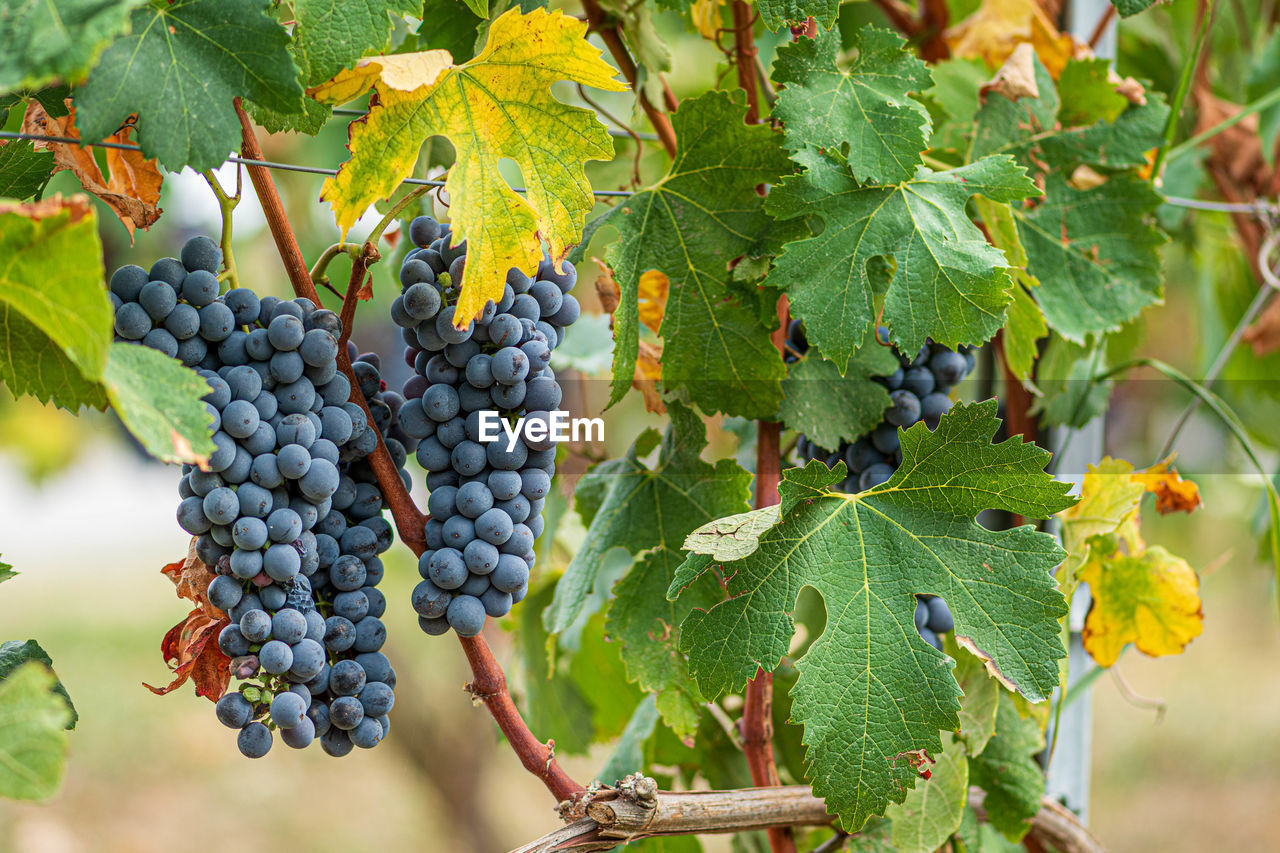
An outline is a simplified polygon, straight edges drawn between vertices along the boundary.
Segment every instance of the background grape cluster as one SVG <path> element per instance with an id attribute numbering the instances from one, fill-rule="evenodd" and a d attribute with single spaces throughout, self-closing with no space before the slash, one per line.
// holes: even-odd
<path id="1" fill-rule="evenodd" d="M 341 326 L 338 316 L 304 298 L 284 301 L 239 287 L 221 295 L 216 273 L 221 253 L 213 240 L 197 236 L 182 248 L 181 259 L 163 258 L 147 270 L 131 265 L 116 270 L 110 282 L 117 337 L 158 349 L 197 369 L 212 389 L 204 398 L 212 423 L 215 450 L 204 467 L 183 466 L 178 523 L 195 537 L 195 554 L 218 573 L 206 590 L 209 603 L 227 613 L 230 622 L 217 637 L 240 687 L 219 699 L 215 715 L 237 731 L 240 752 L 255 759 L 270 751 L 274 729 L 288 746 L 302 749 L 318 739 L 325 752 L 338 756 L 375 745 L 388 733 L 396 674 L 383 653 L 385 597 L 376 589 L 384 570 L 378 555 L 393 544 L 393 527 L 381 516 L 385 500 L 367 460 L 381 432 L 404 480 L 405 447 L 395 438 L 401 395 L 383 391 L 376 355 L 360 356 L 348 341 L 354 371 L 373 418 L 351 400 L 351 382 L 336 368 Z"/>
<path id="2" fill-rule="evenodd" d="M 796 452 L 801 465 L 813 459 L 832 467 L 842 460 L 850 473 L 839 487 L 849 494 L 873 488 L 889 480 L 902 462 L 898 429 L 909 427 L 922 420 L 931 431 L 951 406 L 950 391 L 974 369 L 976 360 L 972 347 L 962 347 L 958 352 L 929 341 L 910 358 L 896 351 L 900 366 L 890 375 L 871 378 L 889 391 L 892 406 L 884 412 L 883 421 L 867 434 L 833 449 L 821 448 L 802 434 L 796 442 Z M 936 596 L 920 594 L 914 616 L 916 628 L 924 639 L 939 649 L 942 645 L 938 635 L 954 630 L 953 618 L 945 602 Z M 807 352 L 808 345 L 801 322 L 793 319 L 788 327 L 786 360 L 792 363 Z M 888 330 L 882 327 L 876 329 L 879 340 L 888 340 Z"/>
<path id="3" fill-rule="evenodd" d="M 425 633 L 437 635 L 452 629 L 466 638 L 480 633 L 487 617 L 502 617 L 527 594 L 529 573 L 535 561 L 533 543 L 543 530 L 542 510 L 555 468 L 555 444 L 522 438 L 508 451 L 506 435 L 485 444 L 480 439 L 480 412 L 497 411 L 505 418 L 547 419 L 560 405 L 563 395 L 550 366 L 551 351 L 563 340 L 566 328 L 578 319 L 580 306 L 571 292 L 578 278 L 574 266 L 566 262 L 561 273 L 545 258 L 535 279 L 511 269 L 500 301 L 487 303 L 482 315 L 462 329 L 454 328 L 455 310 L 466 259 L 466 242 L 450 247 L 450 227 L 425 216 L 412 221 L 409 234 L 416 248 L 405 257 L 399 274 L 403 290 L 391 307 L 392 320 L 403 329 L 406 360 L 416 372 L 405 384 L 400 429 L 418 442 L 415 458 L 427 473 L 429 519 L 425 530 L 427 547 L 418 564 L 423 581 L 413 590 L 412 603 Z"/>

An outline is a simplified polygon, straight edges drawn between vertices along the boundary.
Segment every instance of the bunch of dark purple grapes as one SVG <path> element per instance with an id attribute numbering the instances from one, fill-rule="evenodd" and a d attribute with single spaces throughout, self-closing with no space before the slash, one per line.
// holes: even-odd
<path id="1" fill-rule="evenodd" d="M 131 265 L 118 269 L 110 280 L 118 340 L 137 341 L 196 366 L 211 390 L 204 398 L 216 448 L 203 467 L 183 466 L 178 523 L 196 538 L 195 553 L 218 573 L 206 590 L 209 603 L 226 612 L 230 621 L 217 638 L 240 685 L 217 702 L 217 719 L 237 730 L 240 752 L 255 759 L 270 751 L 275 730 L 289 747 L 302 748 L 317 740 L 333 756 L 376 745 L 388 733 L 396 674 L 380 650 L 385 640 L 385 598 L 376 588 L 384 572 L 378 555 L 393 544 L 393 528 L 382 516 L 384 498 L 367 460 L 382 435 L 401 469 L 407 453 L 394 436 L 401 396 L 383 391 L 375 356 L 349 351 L 374 421 L 353 401 L 350 381 L 336 368 L 341 325 L 337 315 L 303 298 L 283 302 L 240 287 L 220 295 L 218 246 L 199 236 L 185 244 L 180 259 L 164 258 L 147 270 Z"/>
<path id="2" fill-rule="evenodd" d="M 796 452 L 802 465 L 811 460 L 821 461 L 831 468 L 843 460 L 849 473 L 839 487 L 849 494 L 873 488 L 889 480 L 902 462 L 898 430 L 922 421 L 932 431 L 952 405 L 950 391 L 974 369 L 976 361 L 972 347 L 962 347 L 958 352 L 929 341 L 911 358 L 898 353 L 899 367 L 890 375 L 871 378 L 889 391 L 891 406 L 884 413 L 882 422 L 869 433 L 833 449 L 822 448 L 801 434 L 796 444 Z M 938 634 L 950 632 L 955 624 L 945 602 L 935 596 L 920 595 L 915 614 L 915 624 L 922 637 L 940 650 Z M 794 362 L 809 349 L 801 321 L 792 320 L 788 328 L 786 361 Z M 876 333 L 880 340 L 888 340 L 888 330 L 881 326 Z"/>
<path id="3" fill-rule="evenodd" d="M 392 320 L 403 329 L 407 361 L 416 372 L 406 383 L 399 424 L 406 435 L 420 440 L 415 457 L 427 473 L 429 519 L 425 531 L 427 546 L 418 566 L 423 580 L 413 591 L 412 602 L 424 631 L 435 636 L 451 629 L 466 638 L 480 633 L 487 617 L 501 617 L 526 595 L 536 539 L 543 531 L 542 507 L 551 487 L 556 449 L 551 439 L 485 437 L 483 419 L 493 420 L 549 423 L 563 396 L 550 365 L 551 354 L 581 310 L 571 291 L 578 279 L 574 266 L 566 262 L 561 273 L 546 259 L 533 279 L 515 268 L 508 273 L 503 295 L 460 329 L 454 323 L 466 257 L 466 243 L 450 247 L 450 227 L 422 216 L 411 222 L 410 237 L 416 247 L 404 260 L 400 275 L 403 291 L 391 307 Z"/>

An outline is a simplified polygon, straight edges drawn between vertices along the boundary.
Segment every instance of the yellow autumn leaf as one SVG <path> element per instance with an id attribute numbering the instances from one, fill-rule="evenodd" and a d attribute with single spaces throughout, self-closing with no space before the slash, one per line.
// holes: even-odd
<path id="1" fill-rule="evenodd" d="M 1180 511 L 1190 513 L 1200 506 L 1201 500 L 1197 484 L 1192 481 L 1183 479 L 1172 464 L 1174 457 L 1172 454 L 1168 459 L 1132 476 L 1133 480 L 1150 492 L 1156 495 L 1156 508 L 1162 515 Z"/>
<path id="2" fill-rule="evenodd" d="M 388 197 L 413 170 L 422 143 L 432 135 L 448 138 L 456 155 L 446 181 L 454 241 L 468 243 L 465 277 L 455 319 L 462 325 L 481 311 L 486 301 L 501 298 L 508 270 L 515 267 L 532 274 L 543 257 L 542 240 L 558 265 L 578 238 L 594 201 L 584 168 L 587 160 L 611 160 L 614 149 L 606 127 L 588 110 L 563 104 L 551 95 L 551 84 L 563 80 L 613 92 L 626 88 L 585 37 L 587 24 L 564 14 L 537 9 L 525 15 L 513 8 L 492 22 L 484 49 L 472 60 L 457 66 L 445 50 L 368 59 L 310 92 L 329 102 L 344 102 L 372 87 L 376 95 L 367 118 L 350 125 L 350 159 L 325 183 L 320 196 L 332 205 L 339 228 L 345 233 L 374 201 Z M 517 164 L 527 193 L 522 199 L 501 176 L 499 165 L 506 158 Z"/>
<path id="3" fill-rule="evenodd" d="M 726 0 L 695 0 L 690 9 L 691 20 L 696 29 L 702 37 L 708 40 L 715 40 L 721 21 L 721 10 Z"/>
<path id="4" fill-rule="evenodd" d="M 1089 583 L 1093 601 L 1082 634 L 1083 645 L 1095 662 L 1104 667 L 1113 666 L 1125 644 L 1133 643 L 1138 650 L 1153 657 L 1180 653 L 1202 631 L 1203 618 L 1196 574 L 1186 562 L 1154 545 L 1136 555 L 1113 551 L 1107 554 L 1094 553 L 1078 572 L 1080 580 Z"/>
<path id="5" fill-rule="evenodd" d="M 1134 481 L 1132 464 L 1124 460 L 1105 457 L 1096 465 L 1089 466 L 1083 479 L 1079 502 L 1057 514 L 1062 526 L 1061 531 L 1062 544 L 1068 555 L 1063 565 L 1062 576 L 1065 588 L 1074 589 L 1079 568 L 1089 558 L 1090 540 L 1094 537 L 1114 533 L 1126 522 L 1136 518 L 1144 491 L 1142 485 Z"/>
<path id="6" fill-rule="evenodd" d="M 663 319 L 669 288 L 669 278 L 659 270 L 649 270 L 641 274 L 638 286 L 638 302 L 639 318 L 644 325 L 656 334 L 660 334 L 659 329 Z"/>

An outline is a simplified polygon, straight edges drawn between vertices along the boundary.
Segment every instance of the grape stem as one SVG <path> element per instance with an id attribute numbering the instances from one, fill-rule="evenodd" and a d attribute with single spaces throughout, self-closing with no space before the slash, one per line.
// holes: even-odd
<path id="1" fill-rule="evenodd" d="M 228 194 L 217 179 L 213 171 L 209 170 L 202 174 L 216 196 L 219 206 L 222 224 L 220 239 L 224 268 L 224 272 L 218 279 L 229 281 L 232 288 L 240 287 L 232 246 L 233 212 L 240 200 L 239 173 L 237 171 L 237 189 L 234 195 Z"/>
<path id="2" fill-rule="evenodd" d="M 526 769 L 542 781 L 559 802 L 570 799 L 584 789 L 564 772 L 555 761 L 552 747 L 537 740 L 521 716 L 508 691 L 505 674 L 483 638 L 459 638 L 473 674 L 471 692 L 484 703 Z M 289 274 L 295 294 L 321 304 L 314 284 L 288 220 L 268 168 L 250 166 L 250 177 L 265 212 L 268 224 Z M 401 479 L 382 436 L 378 433 L 378 444 L 369 459 L 379 485 L 390 507 L 399 538 L 418 557 L 426 548 L 424 525 L 429 517 L 417 507 Z M 338 347 L 337 366 L 351 383 L 351 401 L 360 406 L 372 424 L 373 419 L 355 376 L 345 345 Z M 261 151 L 248 118 L 236 98 L 235 106 L 241 121 L 243 150 L 247 158 L 261 161 Z M 354 265 L 361 273 L 352 280 L 362 279 L 367 268 L 366 252 L 362 250 Z"/>
<path id="3" fill-rule="evenodd" d="M 622 39 L 616 22 L 607 17 L 596 0 L 583 0 L 582 4 L 590 29 L 596 31 L 609 50 L 624 77 L 636 93 L 639 104 L 649 120 L 669 156 L 675 157 L 677 145 L 673 127 L 667 114 L 652 103 L 642 89 L 637 87 L 637 67 Z M 665 99 L 667 110 L 675 109 L 674 96 Z"/>
<path id="4" fill-rule="evenodd" d="M 761 788 L 778 787 L 781 783 L 773 751 L 772 695 L 773 691 L 772 673 L 759 666 L 757 672 L 745 687 L 743 715 L 740 722 L 742 747 L 753 785 Z M 746 124 L 759 123 L 759 91 L 756 60 L 758 53 L 753 36 L 754 18 L 751 8 L 742 0 L 732 0 L 735 63 L 740 87 L 746 92 L 747 103 Z M 780 445 L 781 423 L 762 419 L 757 422 L 756 467 L 754 509 L 780 504 L 779 490 L 781 459 Z M 788 826 L 774 826 L 766 829 L 771 853 L 796 853 L 794 834 Z M 789 306 L 786 296 L 781 296 L 776 304 L 779 326 L 771 335 L 771 341 L 781 356 L 785 353 Z M 768 189 L 762 186 L 756 189 L 762 196 Z"/>
<path id="5" fill-rule="evenodd" d="M 340 308 L 341 331 L 338 343 L 340 352 L 345 352 L 354 321 L 356 306 L 360 299 L 361 290 L 368 272 L 368 267 L 380 260 L 381 256 L 374 242 L 371 240 L 364 243 L 358 255 L 353 255 L 352 266 L 347 288 Z"/>
<path id="6" fill-rule="evenodd" d="M 315 286 L 325 286 L 329 281 L 326 271 L 330 262 L 340 254 L 346 254 L 354 257 L 354 252 L 361 248 L 356 244 L 349 244 L 341 241 L 328 246 L 309 272 L 309 277 Z"/>

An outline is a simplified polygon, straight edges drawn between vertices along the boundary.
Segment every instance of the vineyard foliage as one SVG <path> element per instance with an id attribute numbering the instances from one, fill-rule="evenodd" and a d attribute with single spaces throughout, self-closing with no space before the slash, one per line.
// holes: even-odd
<path id="1" fill-rule="evenodd" d="M 368 214 L 384 216 L 368 247 L 340 242 L 334 253 L 400 270 L 414 215 L 443 212 L 466 260 L 430 277 L 456 304 L 452 331 L 439 323 L 417 339 L 462 330 L 518 281 L 580 273 L 577 299 L 610 315 L 563 338 L 551 364 L 560 375 L 612 365 L 598 408 L 664 416 L 616 459 L 568 446 L 555 459 L 586 474 L 557 479 L 536 536 L 539 561 L 509 620 L 524 676 L 519 699 L 535 736 L 571 753 L 621 737 L 600 781 L 643 769 L 667 788 L 752 786 L 736 727 L 751 680 L 771 671 L 780 779 L 812 786 L 838 824 L 877 850 L 994 849 L 1021 839 L 1041 804 L 1049 700 L 1066 677 L 1067 603 L 1082 583 L 1093 595 L 1082 642 L 1099 667 L 1113 666 L 1129 645 L 1150 656 L 1177 654 L 1203 630 L 1196 568 L 1141 535 L 1142 508 L 1191 513 L 1201 498 L 1168 459 L 1147 469 L 1106 457 L 1073 480 L 1052 476 L 1050 427 L 1078 427 L 1104 413 L 1150 308 L 1165 300 L 1164 244 L 1196 235 L 1166 197 L 1197 193 L 1215 164 L 1171 147 L 1192 129 L 1181 56 L 1151 59 L 1152 19 L 1198 28 L 1185 0 L 1151 12 L 1152 0 L 1114 0 L 1122 36 L 1140 58 L 1118 67 L 1066 33 L 1036 0 L 907 3 L 786 0 L 554 4 L 477 0 L 264 3 L 260 0 L 8 0 L 0 15 L 0 285 L 0 385 L 70 411 L 109 409 L 152 457 L 206 469 L 216 450 L 204 401 L 211 386 L 176 359 L 115 337 L 101 232 L 131 236 L 161 220 L 161 182 L 183 168 L 209 174 L 225 217 L 236 200 L 212 176 L 254 127 L 325 150 L 332 171 L 315 190 L 340 241 Z M 55 795 L 77 714 L 39 644 L 0 639 L 0 794 L 37 801 Z M 902 374 L 942 352 L 974 354 L 979 367 L 934 426 L 915 413 L 880 452 L 898 463 L 888 481 L 850 495 L 841 482 L 862 470 L 851 448 L 901 408 Z M 215 701 L 227 683 L 210 629 L 219 614 L 186 572 L 215 576 L 193 556 L 168 568 L 203 620 L 166 639 L 166 657 Z M 700 85 L 668 84 L 682 60 L 662 40 L 676 30 L 722 47 L 724 60 Z M 1263 404 L 1242 408 L 1192 384 L 1255 459 L 1252 441 L 1276 445 Z M 407 282 L 379 266 L 321 307 L 358 307 L 362 325 Z M 941 597 L 954 621 L 936 645 L 922 636 L 919 606 Z M 223 287 L 254 286 L 252 270 L 234 267 L 230 224 L 223 229 Z M 1231 370 L 1255 376 L 1271 349 L 1264 334 Z M 1260 108 L 1261 151 L 1273 152 L 1280 120 Z M 46 192 L 60 171 L 69 171 L 84 192 Z M 406 178 L 439 180 L 433 197 L 400 189 Z M 577 516 L 582 536 L 559 539 L 562 516 Z M 65 138 L 127 146 L 88 153 Z M 347 150 L 320 141 L 336 126 L 346 131 Z M 397 537 L 422 549 L 422 522 Z M 799 442 L 838 453 L 793 453 Z M 981 826 L 969 788 L 984 797 Z"/>

